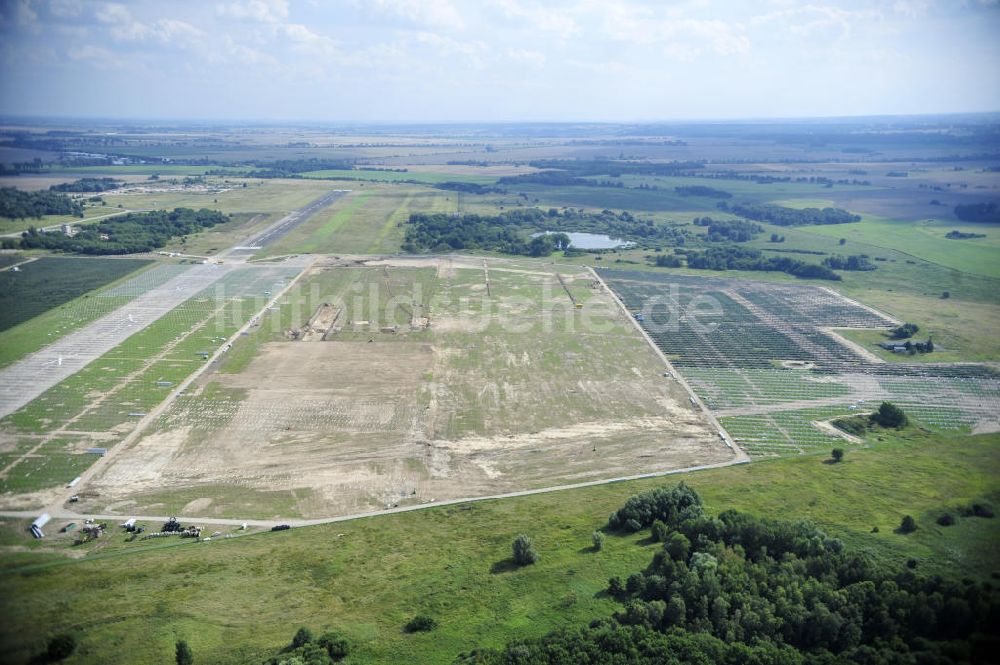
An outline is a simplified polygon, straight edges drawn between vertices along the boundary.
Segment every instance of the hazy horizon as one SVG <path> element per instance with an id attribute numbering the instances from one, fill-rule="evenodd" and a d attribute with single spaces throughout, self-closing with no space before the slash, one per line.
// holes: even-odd
<path id="1" fill-rule="evenodd" d="M 665 6 L 644 0 L 539 2 L 524 0 L 381 0 L 322 3 L 311 0 L 240 0 L 118 3 L 77 0 L 1 0 L 0 31 L 4 40 L 0 80 L 0 115 L 60 119 L 269 122 L 388 125 L 546 123 L 649 123 L 829 119 L 998 112 L 1000 108 L 1000 4 L 995 0 L 878 2 L 861 0 L 821 3 L 772 0 L 755 4 L 695 0 Z"/>

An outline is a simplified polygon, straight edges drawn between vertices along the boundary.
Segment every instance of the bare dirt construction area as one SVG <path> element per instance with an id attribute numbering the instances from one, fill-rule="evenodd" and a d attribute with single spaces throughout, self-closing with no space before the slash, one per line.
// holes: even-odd
<path id="1" fill-rule="evenodd" d="M 235 349 L 231 364 L 206 377 L 197 390 L 179 399 L 134 447 L 124 451 L 79 494 L 82 511 L 246 517 L 324 517 L 726 462 L 734 457 L 680 385 L 664 375 L 663 364 L 603 289 L 580 268 L 525 261 L 401 260 L 318 264 L 245 341 L 249 355 Z"/>

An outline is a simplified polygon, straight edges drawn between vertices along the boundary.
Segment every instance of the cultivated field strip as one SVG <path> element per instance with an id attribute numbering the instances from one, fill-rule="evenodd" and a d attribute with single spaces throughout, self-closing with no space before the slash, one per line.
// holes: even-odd
<path id="1" fill-rule="evenodd" d="M 277 266 L 237 267 L 220 273 L 221 278 L 204 288 L 69 377 L 1 421 L 0 443 L 6 452 L 0 459 L 0 493 L 38 490 L 65 484 L 98 458 L 84 453 L 88 447 L 112 447 L 133 429 L 144 414 L 157 406 L 175 387 L 205 362 L 205 358 L 254 315 L 268 298 L 268 294 L 279 289 L 299 272 L 299 268 Z M 66 476 L 66 469 L 75 472 Z"/>
<path id="2" fill-rule="evenodd" d="M 61 381 L 69 377 L 129 337 L 140 331 L 192 296 L 232 271 L 234 267 L 211 264 L 194 266 L 135 297 L 131 302 L 90 324 L 84 326 L 25 358 L 0 370 L 0 418 L 9 415 Z"/>
<path id="3" fill-rule="evenodd" d="M 873 310 L 818 287 L 608 270 L 600 273 L 632 312 L 643 315 L 642 325 L 721 423 L 748 452 L 756 456 L 795 453 L 844 441 L 821 421 L 873 410 L 884 399 L 898 404 L 924 426 L 949 430 L 989 430 L 1000 426 L 1000 374 L 981 364 L 873 363 L 824 331 L 837 328 L 885 329 L 897 323 Z"/>

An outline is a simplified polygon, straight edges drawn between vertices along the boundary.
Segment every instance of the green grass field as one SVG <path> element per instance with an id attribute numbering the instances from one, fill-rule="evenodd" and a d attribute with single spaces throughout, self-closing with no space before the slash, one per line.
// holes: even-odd
<path id="1" fill-rule="evenodd" d="M 864 215 L 861 222 L 852 224 L 805 227 L 808 232 L 836 238 L 845 238 L 877 247 L 893 249 L 943 266 L 971 274 L 1000 278 L 1000 261 L 996 260 L 1000 252 L 1000 224 L 971 224 L 967 223 L 929 220 L 913 222 Z M 944 235 L 953 230 L 969 233 L 985 234 L 986 238 L 978 238 L 957 240 L 947 239 Z"/>
<path id="2" fill-rule="evenodd" d="M 629 482 L 499 501 L 489 501 L 200 544 L 178 541 L 123 545 L 83 559 L 68 559 L 56 554 L 11 554 L 0 582 L 4 623 L 0 637 L 6 662 L 25 662 L 53 632 L 69 630 L 80 635 L 81 647 L 68 663 L 160 662 L 170 659 L 175 639 L 187 639 L 199 662 L 249 663 L 282 647 L 299 625 L 344 631 L 355 645 L 351 663 L 448 662 L 461 650 L 489 646 L 610 615 L 617 605 L 601 593 L 611 575 L 625 575 L 645 567 L 656 550 L 643 533 L 625 537 L 610 534 L 603 552 L 592 552 L 589 537 L 630 494 L 678 480 L 669 478 Z M 810 455 L 684 475 L 684 480 L 702 494 L 711 513 L 734 507 L 761 516 L 813 520 L 830 534 L 895 566 L 915 557 L 921 572 L 984 579 L 1000 565 L 994 545 L 1000 533 L 1000 521 L 966 517 L 947 529 L 933 523 L 941 510 L 974 500 L 1000 500 L 1000 435 L 942 438 L 906 431 L 866 449 L 849 451 L 844 464 L 823 464 L 824 455 Z M 521 570 L 491 569 L 508 558 L 510 542 L 521 531 L 532 535 L 542 558 L 536 565 Z M 429 634 L 405 635 L 401 626 L 417 612 L 432 615 L 441 627 Z M 903 514 L 913 514 L 921 528 L 907 537 L 892 532 Z M 0 544 L 18 542 L 10 523 L 0 533 Z"/>
<path id="3" fill-rule="evenodd" d="M 265 249 L 263 256 L 275 256 L 293 253 L 327 253 L 331 254 L 350 253 L 399 253 L 404 231 L 404 225 L 410 214 L 418 212 L 452 212 L 456 210 L 458 193 L 411 185 L 388 185 L 377 183 L 339 182 L 327 185 L 332 188 L 351 189 L 351 193 L 302 223 L 287 235 Z"/>

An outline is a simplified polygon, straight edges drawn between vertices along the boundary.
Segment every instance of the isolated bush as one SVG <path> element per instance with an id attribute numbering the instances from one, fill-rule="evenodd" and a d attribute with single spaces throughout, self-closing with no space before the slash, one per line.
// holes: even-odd
<path id="1" fill-rule="evenodd" d="M 902 518 L 899 529 L 900 533 L 906 534 L 914 532 L 918 528 L 915 521 L 913 517 L 909 515 L 907 515 Z"/>
<path id="2" fill-rule="evenodd" d="M 307 627 L 300 627 L 293 638 L 291 646 L 294 649 L 298 648 L 313 641 L 313 634 Z"/>
<path id="3" fill-rule="evenodd" d="M 57 635 L 50 639 L 47 649 L 47 656 L 49 661 L 58 661 L 63 660 L 71 655 L 74 651 L 76 647 L 76 639 L 72 634 L 65 633 Z"/>
<path id="4" fill-rule="evenodd" d="M 600 531 L 594 531 L 592 535 L 592 539 L 593 547 L 595 551 L 600 551 L 603 549 L 605 541 L 605 535 Z"/>
<path id="5" fill-rule="evenodd" d="M 831 456 L 834 462 L 838 463 L 842 461 L 845 453 L 843 448 L 834 448 L 831 453 Z"/>
<path id="6" fill-rule="evenodd" d="M 990 518 L 994 517 L 994 512 L 992 508 L 989 504 L 979 503 L 973 503 L 966 506 L 959 507 L 958 511 L 962 516 L 969 517 L 977 517 Z"/>
<path id="7" fill-rule="evenodd" d="M 609 579 L 608 588 L 608 592 L 613 596 L 619 596 L 624 593 L 624 586 L 621 580 L 621 578 L 616 576 Z"/>
<path id="8" fill-rule="evenodd" d="M 346 657 L 349 652 L 349 644 L 346 638 L 338 633 L 331 631 L 320 636 L 315 642 L 325 649 L 331 660 L 338 661 Z"/>
<path id="9" fill-rule="evenodd" d="M 832 424 L 839 429 L 855 436 L 863 437 L 867 432 L 871 421 L 869 417 L 858 415 L 833 420 Z"/>
<path id="10" fill-rule="evenodd" d="M 425 615 L 417 615 L 408 622 L 404 627 L 404 631 L 408 633 L 423 632 L 429 632 L 438 626 L 437 622 L 432 618 Z"/>
<path id="11" fill-rule="evenodd" d="M 515 563 L 521 566 L 533 564 L 539 559 L 538 555 L 533 546 L 531 538 L 525 534 L 521 534 L 513 541 L 512 548 L 513 558 Z"/>
<path id="12" fill-rule="evenodd" d="M 915 559 L 911 558 L 907 560 L 906 564 L 908 568 L 912 570 L 917 568 L 918 566 L 918 561 Z"/>
<path id="13" fill-rule="evenodd" d="M 652 526 L 651 533 L 651 537 L 654 542 L 665 542 L 669 534 L 669 527 L 663 522 L 659 520 L 655 520 Z"/>
<path id="14" fill-rule="evenodd" d="M 954 525 L 956 521 L 954 516 L 950 513 L 946 512 L 937 518 L 936 523 L 942 526 L 949 526 Z"/>
<path id="15" fill-rule="evenodd" d="M 884 427 L 900 428 L 907 424 L 907 417 L 901 408 L 890 402 L 882 402 L 877 412 L 871 416 L 873 422 Z"/>
<path id="16" fill-rule="evenodd" d="M 186 642 L 187 641 L 181 640 L 176 642 L 175 651 L 175 657 L 176 665 L 193 665 L 194 660 L 192 651 Z"/>

